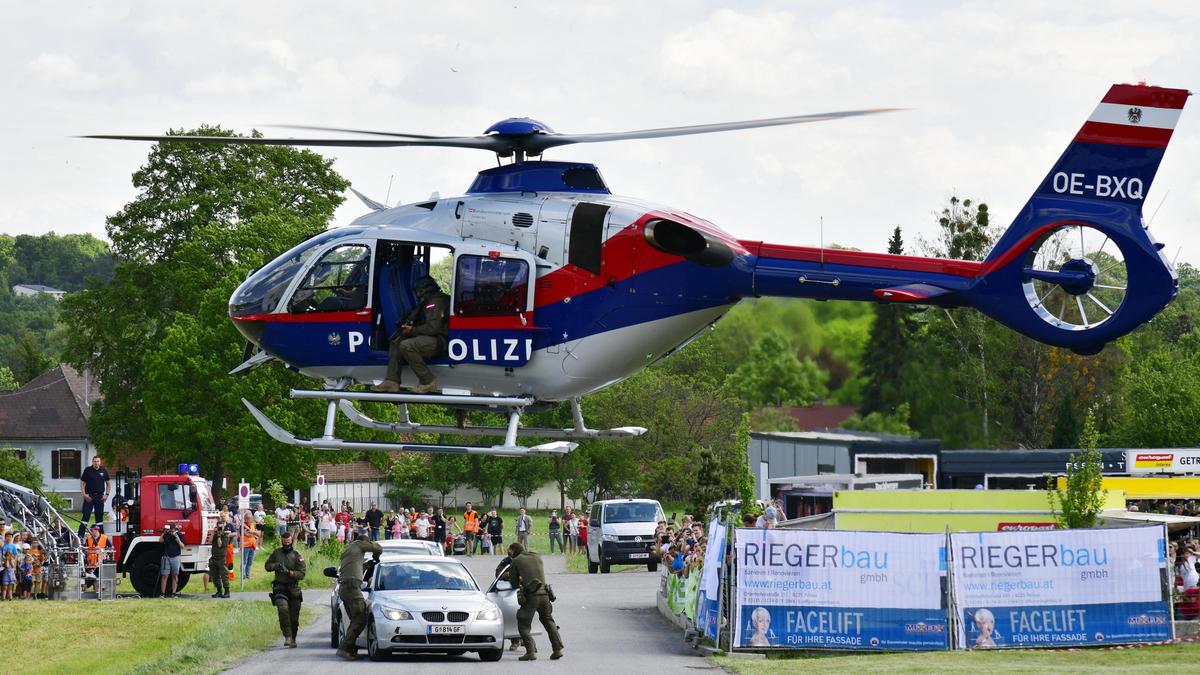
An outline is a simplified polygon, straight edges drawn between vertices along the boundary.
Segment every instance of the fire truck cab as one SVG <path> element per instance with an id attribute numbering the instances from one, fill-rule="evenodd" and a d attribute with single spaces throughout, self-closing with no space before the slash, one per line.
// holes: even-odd
<path id="1" fill-rule="evenodd" d="M 160 562 L 163 552 L 162 534 L 168 523 L 180 532 L 184 546 L 180 559 L 182 565 L 176 589 L 182 590 L 192 573 L 204 573 L 207 569 L 211 548 L 209 542 L 218 520 L 218 510 L 206 481 L 196 473 L 194 464 L 191 470 L 175 475 L 142 475 L 137 471 L 119 471 L 116 475 L 116 495 L 113 503 L 115 519 L 104 528 L 112 536 L 117 572 L 129 577 L 135 590 L 144 597 L 158 594 Z"/>

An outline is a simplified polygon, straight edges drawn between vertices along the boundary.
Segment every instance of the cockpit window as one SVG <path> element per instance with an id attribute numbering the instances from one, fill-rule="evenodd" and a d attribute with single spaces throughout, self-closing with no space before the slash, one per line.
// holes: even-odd
<path id="1" fill-rule="evenodd" d="M 331 241 L 360 234 L 364 228 L 336 228 L 314 236 L 294 247 L 250 276 L 235 292 L 230 301 L 230 316 L 234 317 L 273 313 L 279 308 L 279 303 L 288 286 L 316 251 Z"/>
<path id="2" fill-rule="evenodd" d="M 295 293 L 289 304 L 289 312 L 296 313 L 351 311 L 366 308 L 371 248 L 363 244 L 344 244 L 330 249 L 314 264 Z"/>
<path id="3" fill-rule="evenodd" d="M 498 316 L 519 314 L 527 309 L 529 266 L 524 260 L 509 258 L 497 258 L 469 255 L 463 255 L 457 260 L 454 310 L 455 316 Z"/>

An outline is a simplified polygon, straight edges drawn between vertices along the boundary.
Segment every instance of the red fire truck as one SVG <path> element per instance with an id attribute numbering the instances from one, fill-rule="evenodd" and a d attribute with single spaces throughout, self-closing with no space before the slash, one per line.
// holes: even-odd
<path id="1" fill-rule="evenodd" d="M 181 555 L 181 570 L 176 588 L 181 591 L 192 573 L 202 573 L 207 570 L 211 547 L 208 543 L 218 521 L 218 510 L 206 481 L 199 476 L 195 465 L 181 465 L 178 475 L 141 475 L 140 471 L 123 470 L 116 473 L 116 492 L 113 503 L 116 519 L 105 528 L 110 535 L 118 572 L 129 577 L 135 590 L 144 597 L 158 594 L 160 559 L 163 553 L 162 535 L 167 524 L 180 531 L 184 545 Z"/>

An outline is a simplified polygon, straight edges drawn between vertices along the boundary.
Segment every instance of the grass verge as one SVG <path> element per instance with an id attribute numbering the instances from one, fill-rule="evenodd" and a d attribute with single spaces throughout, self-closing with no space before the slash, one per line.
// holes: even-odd
<path id="1" fill-rule="evenodd" d="M 852 672 L 920 673 L 937 672 L 1050 672 L 1055 673 L 1078 672 L 1178 672 L 1191 669 L 1200 657 L 1200 644 L 1171 644 L 1115 650 L 1109 649 L 987 651 L 857 654 L 802 652 L 773 655 L 766 659 L 748 659 L 724 656 L 712 657 L 711 661 L 722 668 L 740 675 L 784 675 L 816 672 L 827 673 Z"/>
<path id="2" fill-rule="evenodd" d="M 101 672 L 148 673 L 213 673 L 245 655 L 260 650 L 280 638 L 275 608 L 265 602 L 213 602 L 189 600 L 131 599 L 106 602 L 18 602 L 0 604 L 0 620 L 9 638 L 6 651 L 11 663 L 21 664 L 19 670 L 26 673 Z M 69 650 L 51 647 L 62 642 L 64 628 L 71 632 Z M 301 621 L 312 621 L 312 610 L 305 608 Z"/>

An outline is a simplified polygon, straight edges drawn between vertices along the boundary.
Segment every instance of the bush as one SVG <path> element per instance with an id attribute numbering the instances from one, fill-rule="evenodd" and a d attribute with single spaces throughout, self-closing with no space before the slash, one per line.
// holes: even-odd
<path id="1" fill-rule="evenodd" d="M 346 544 L 337 540 L 336 538 L 332 537 L 319 543 L 317 547 L 317 555 L 335 560 L 340 560 L 341 556 L 345 549 Z"/>
<path id="2" fill-rule="evenodd" d="M 278 536 L 278 519 L 273 515 L 266 515 L 264 521 L 262 528 L 264 538 L 268 540 L 275 540 Z"/>

